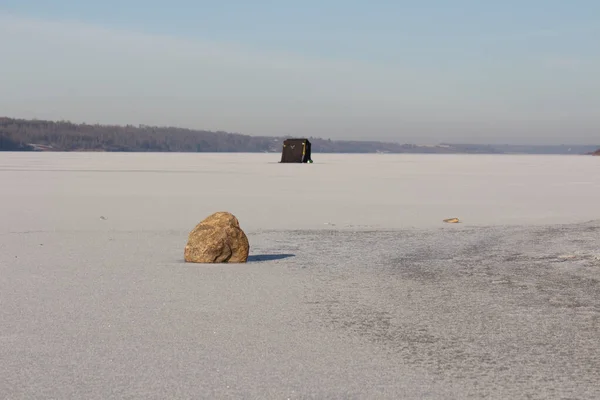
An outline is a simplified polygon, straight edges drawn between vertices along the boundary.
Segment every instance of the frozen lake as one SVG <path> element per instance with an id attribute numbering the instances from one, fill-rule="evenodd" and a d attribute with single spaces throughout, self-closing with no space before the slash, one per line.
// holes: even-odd
<path id="1" fill-rule="evenodd" d="M 580 156 L 337 155 L 314 154 L 314 165 L 278 165 L 279 154 L 0 153 L 0 397 L 9 399 L 163 399 L 167 398 L 356 399 L 600 399 L 600 175 L 600 158 Z M 207 215 L 222 210 L 235 213 L 251 244 L 250 263 L 239 265 L 194 265 L 181 262 L 188 232 Z M 459 217 L 463 224 L 443 224 L 443 218 Z"/>
<path id="2" fill-rule="evenodd" d="M 1 230 L 6 231 L 41 230 L 94 230 L 101 229 L 132 230 L 191 229 L 195 223 L 215 211 L 226 210 L 238 216 L 244 229 L 306 229 L 331 228 L 334 224 L 336 229 L 386 229 L 441 226 L 442 219 L 457 217 L 470 226 L 585 222 L 600 218 L 600 163 L 597 157 L 576 156 L 414 155 L 342 155 L 314 154 L 315 163 L 310 165 L 278 164 L 279 154 L 138 154 L 104 153 L 0 153 L 0 175 L 4 207 L 0 208 Z"/>

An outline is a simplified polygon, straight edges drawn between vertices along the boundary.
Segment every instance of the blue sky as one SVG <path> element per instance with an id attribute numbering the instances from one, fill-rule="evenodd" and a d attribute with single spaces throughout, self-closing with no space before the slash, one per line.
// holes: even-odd
<path id="1" fill-rule="evenodd" d="M 600 143 L 600 1 L 512 0 L 497 2 L 459 0 L 385 1 L 240 1 L 132 0 L 95 2 L 58 0 L 50 1 L 0 0 L 0 47 L 5 55 L 0 65 L 0 107 L 5 115 L 104 123 L 170 125 L 262 135 L 298 134 L 335 138 L 391 140 L 403 142 L 435 143 L 442 141 L 464 141 L 486 143 Z"/>

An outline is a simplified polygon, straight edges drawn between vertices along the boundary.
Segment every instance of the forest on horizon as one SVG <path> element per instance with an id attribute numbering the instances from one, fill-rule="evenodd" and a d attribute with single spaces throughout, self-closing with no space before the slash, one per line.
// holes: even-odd
<path id="1" fill-rule="evenodd" d="M 290 136 L 273 137 L 269 136 L 253 136 L 236 133 L 208 131 L 171 127 L 121 125 L 78 124 L 67 121 L 54 121 L 0 117 L 0 151 L 93 151 L 116 152 L 280 152 L 283 141 Z M 474 153 L 493 154 L 516 153 L 541 154 L 588 154 L 598 149 L 600 145 L 562 146 L 541 146 L 454 144 L 440 144 L 436 146 L 428 146 L 376 141 L 357 141 L 324 139 L 310 136 L 297 136 L 307 138 L 312 142 L 312 153 Z"/>

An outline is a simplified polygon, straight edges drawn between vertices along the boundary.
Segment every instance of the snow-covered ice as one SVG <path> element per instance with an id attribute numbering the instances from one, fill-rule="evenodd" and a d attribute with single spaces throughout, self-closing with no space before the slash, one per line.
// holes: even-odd
<path id="1" fill-rule="evenodd" d="M 579 156 L 481 155 L 348 155 L 314 154 L 315 164 L 278 164 L 279 154 L 202 154 L 50 153 L 5 153 L 0 156 L 3 207 L 0 211 L 2 231 L 45 230 L 94 230 L 98 229 L 139 230 L 190 229 L 196 222 L 215 211 L 226 210 L 237 215 L 245 229 L 329 229 L 334 224 L 336 229 L 387 229 L 439 226 L 443 219 L 457 217 L 467 225 L 536 224 L 582 222 L 600 218 L 600 164 L 597 157 Z"/>
<path id="2" fill-rule="evenodd" d="M 471 155 L 313 155 L 314 165 L 278 165 L 279 154 L 0 153 L 0 397 L 15 399 L 56 398 L 64 399 L 269 398 L 360 398 L 497 399 L 600 398 L 600 347 L 598 343 L 600 308 L 600 158 L 581 156 Z M 187 233 L 203 218 L 219 209 L 234 212 L 252 244 L 250 263 L 238 265 L 198 265 L 182 263 Z M 442 219 L 459 217 L 462 224 L 444 224 Z"/>

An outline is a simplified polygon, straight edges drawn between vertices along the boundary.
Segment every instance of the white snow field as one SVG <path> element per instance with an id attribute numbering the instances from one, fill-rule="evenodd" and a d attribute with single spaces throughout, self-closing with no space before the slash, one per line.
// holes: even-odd
<path id="1" fill-rule="evenodd" d="M 280 154 L 0 153 L 0 399 L 164 399 L 168 398 L 269 399 L 600 399 L 600 157 L 582 156 L 476 155 L 349 155 L 313 154 L 314 164 L 278 164 Z M 201 220 L 217 210 L 235 213 L 252 244 L 248 264 L 197 265 L 182 262 L 188 232 Z M 460 217 L 461 224 L 444 224 L 443 218 Z"/>
<path id="2" fill-rule="evenodd" d="M 187 229 L 206 215 L 218 210 L 227 210 L 237 215 L 246 229 L 303 229 L 327 227 L 328 222 L 339 228 L 365 227 L 371 229 L 421 227 L 439 227 L 442 219 L 457 216 L 468 225 L 551 223 L 577 222 L 600 218 L 600 163 L 596 157 L 575 156 L 381 155 L 342 155 L 314 154 L 315 164 L 278 164 L 279 154 L 171 154 L 79 153 L 7 153 L 0 156 L 3 198 L 11 206 L 3 207 L 3 230 L 12 231 L 36 230 L 146 230 Z M 105 216 L 109 222 L 100 221 L 99 216 Z"/>

